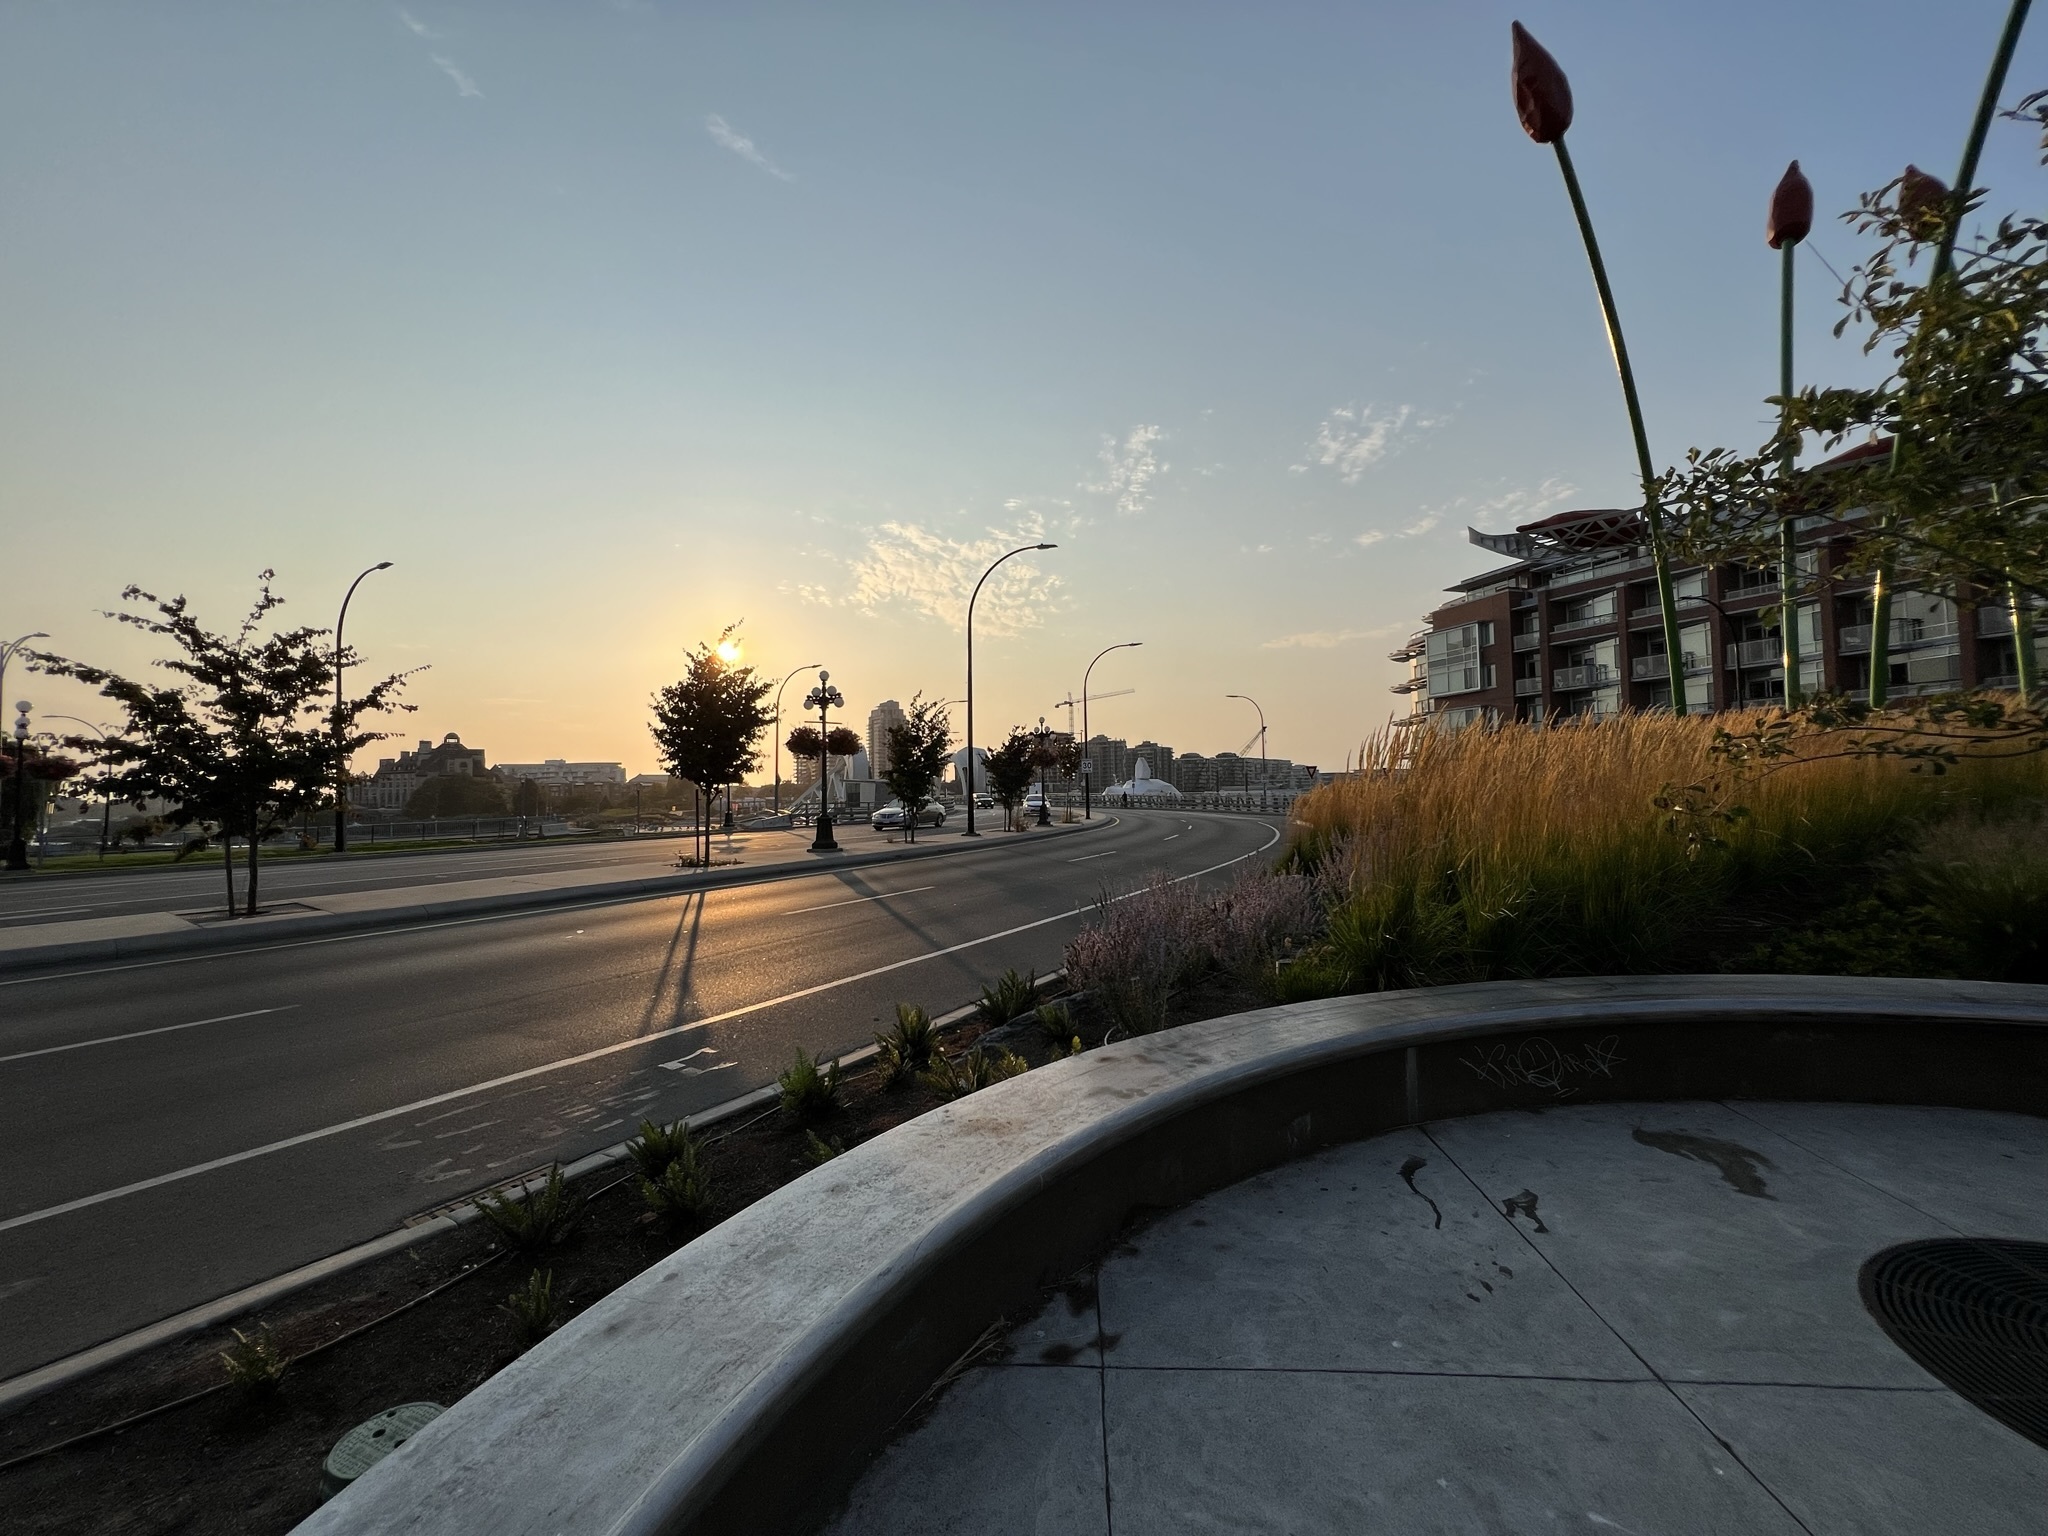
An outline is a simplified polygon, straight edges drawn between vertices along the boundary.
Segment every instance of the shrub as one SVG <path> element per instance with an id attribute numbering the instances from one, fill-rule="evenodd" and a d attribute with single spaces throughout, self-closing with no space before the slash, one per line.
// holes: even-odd
<path id="1" fill-rule="evenodd" d="M 1145 891 L 1120 899 L 1105 892 L 1097 901 L 1097 919 L 1072 938 L 1065 952 L 1069 981 L 1093 994 L 1115 1028 L 1127 1034 L 1148 1033 L 1165 1026 L 1173 992 L 1202 971 L 1210 959 L 1201 937 L 1203 899 L 1191 882 L 1177 882 L 1155 872 Z"/>
<path id="2" fill-rule="evenodd" d="M 1074 1034 L 1071 1008 L 1064 1002 L 1056 1001 L 1039 1005 L 1034 1011 L 1034 1018 L 1044 1038 L 1056 1045 L 1064 1045 Z"/>
<path id="3" fill-rule="evenodd" d="M 805 1156 L 816 1167 L 844 1154 L 846 1148 L 839 1138 L 822 1138 L 814 1131 L 807 1131 L 805 1135 Z"/>
<path id="4" fill-rule="evenodd" d="M 695 1158 L 701 1149 L 701 1140 L 690 1131 L 686 1120 L 679 1119 L 666 1125 L 646 1120 L 641 1121 L 638 1135 L 627 1142 L 626 1149 L 644 1180 L 658 1181 L 669 1166 L 680 1158 Z"/>
<path id="5" fill-rule="evenodd" d="M 541 1188 L 534 1191 L 522 1179 L 517 1196 L 508 1191 L 489 1191 L 475 1199 L 475 1206 L 496 1230 L 503 1244 L 517 1252 L 536 1253 L 558 1245 L 570 1235 L 581 1215 L 583 1199 L 567 1190 L 560 1164 L 552 1164 Z"/>
<path id="6" fill-rule="evenodd" d="M 245 1396 L 250 1398 L 266 1396 L 277 1391 L 290 1360 L 273 1338 L 268 1325 L 264 1323 L 252 1338 L 238 1328 L 233 1330 L 236 1343 L 219 1354 L 230 1384 Z"/>
<path id="7" fill-rule="evenodd" d="M 826 1067 L 822 1057 L 814 1058 L 799 1048 L 791 1065 L 779 1075 L 780 1107 L 800 1125 L 809 1125 L 831 1113 L 837 1106 L 841 1082 L 840 1066 L 836 1060 Z"/>
<path id="8" fill-rule="evenodd" d="M 1028 1065 L 1021 1057 L 999 1047 L 993 1048 L 976 1045 L 957 1062 L 940 1055 L 920 1079 L 944 1100 L 955 1100 L 1028 1070 Z"/>
<path id="9" fill-rule="evenodd" d="M 1010 967 L 992 986 L 982 988 L 977 1006 L 978 1017 L 990 1027 L 1000 1027 L 1029 1012 L 1036 1001 L 1037 983 L 1035 972 L 1025 975 Z"/>
<path id="10" fill-rule="evenodd" d="M 525 1284 L 509 1293 L 501 1306 L 512 1319 L 516 1337 L 523 1348 L 531 1348 L 558 1327 L 563 1319 L 562 1306 L 552 1289 L 552 1271 L 535 1270 L 529 1276 Z"/>
<path id="11" fill-rule="evenodd" d="M 701 1218 L 711 1203 L 711 1183 L 702 1153 L 702 1142 L 690 1137 L 683 1147 L 663 1168 L 658 1176 L 641 1178 L 641 1195 L 650 1208 L 672 1222 L 681 1223 Z"/>
<path id="12" fill-rule="evenodd" d="M 898 1003 L 896 1007 L 896 1023 L 891 1031 L 875 1036 L 879 1060 L 887 1084 L 892 1086 L 930 1065 L 936 1046 L 936 1028 L 928 1012 L 920 1006 Z"/>

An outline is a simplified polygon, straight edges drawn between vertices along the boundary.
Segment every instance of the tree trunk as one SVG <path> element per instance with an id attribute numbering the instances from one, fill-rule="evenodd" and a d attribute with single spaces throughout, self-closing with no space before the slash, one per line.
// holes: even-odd
<path id="1" fill-rule="evenodd" d="M 226 887 L 227 902 L 226 907 L 227 914 L 231 919 L 237 915 L 237 900 L 235 887 L 232 842 L 224 819 L 220 828 Z"/>
<path id="2" fill-rule="evenodd" d="M 248 875 L 246 897 L 246 915 L 252 918 L 257 915 L 258 905 L 259 853 L 261 839 L 259 835 L 258 818 L 252 809 L 250 817 L 248 859 Z"/>

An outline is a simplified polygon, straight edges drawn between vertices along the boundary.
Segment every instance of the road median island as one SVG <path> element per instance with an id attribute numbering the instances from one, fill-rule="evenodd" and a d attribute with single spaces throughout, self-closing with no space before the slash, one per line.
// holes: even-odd
<path id="1" fill-rule="evenodd" d="M 757 862 L 648 875 L 579 870 L 503 876 L 438 886 L 415 885 L 289 900 L 251 919 L 159 912 L 0 929 L 0 974 L 81 962 L 122 961 L 308 939 L 560 907 L 648 899 L 812 876 L 824 872 L 1031 846 L 1051 836 L 1064 836 L 1116 825 L 1116 817 L 1088 821 L 970 843 L 947 837 L 866 851 L 819 854 L 801 846 Z"/>

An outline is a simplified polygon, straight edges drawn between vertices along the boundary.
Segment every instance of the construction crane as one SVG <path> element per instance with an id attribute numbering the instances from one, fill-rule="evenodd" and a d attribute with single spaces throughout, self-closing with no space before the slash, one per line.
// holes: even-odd
<path id="1" fill-rule="evenodd" d="M 1075 735 L 1075 722 L 1074 711 L 1082 701 L 1075 698 L 1070 691 L 1067 697 L 1054 705 L 1054 709 L 1063 708 L 1067 710 L 1069 717 L 1068 733 L 1070 737 Z M 1092 703 L 1111 698 L 1134 694 L 1137 690 L 1130 688 L 1125 688 L 1087 695 L 1086 702 Z"/>

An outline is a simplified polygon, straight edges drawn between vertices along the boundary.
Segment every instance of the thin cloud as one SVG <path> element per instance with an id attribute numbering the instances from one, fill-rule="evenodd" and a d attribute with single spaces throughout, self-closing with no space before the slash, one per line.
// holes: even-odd
<path id="1" fill-rule="evenodd" d="M 416 36 L 423 39 L 432 40 L 440 38 L 443 34 L 422 22 L 406 9 L 400 6 L 395 13 L 404 26 Z"/>
<path id="2" fill-rule="evenodd" d="M 1151 501 L 1153 482 L 1172 467 L 1157 457 L 1156 446 L 1167 436 L 1157 424 L 1141 424 L 1132 428 L 1121 442 L 1105 434 L 1098 458 L 1106 469 L 1101 482 L 1085 484 L 1082 488 L 1092 493 L 1112 497 L 1117 511 L 1124 515 L 1135 515 L 1143 512 Z"/>
<path id="3" fill-rule="evenodd" d="M 444 72 L 455 85 L 460 98 L 482 98 L 484 94 L 473 78 L 451 60 L 442 55 L 434 54 L 431 61 Z"/>
<path id="4" fill-rule="evenodd" d="M 1356 485 L 1369 468 L 1418 439 L 1424 433 L 1442 424 L 1443 418 L 1419 415 L 1413 406 L 1402 404 L 1389 412 L 1378 406 L 1353 403 L 1333 409 L 1318 427 L 1315 439 L 1309 446 L 1309 462 L 1289 466 L 1289 473 L 1306 474 L 1311 464 L 1334 470 L 1345 485 Z"/>
<path id="5" fill-rule="evenodd" d="M 1441 510 L 1428 510 L 1417 521 L 1400 530 L 1370 529 L 1355 536 L 1353 542 L 1361 547 L 1370 547 L 1391 538 L 1404 539 L 1421 537 L 1432 531 L 1441 521 Z"/>
<path id="6" fill-rule="evenodd" d="M 1279 637 L 1263 642 L 1263 649 L 1332 649 L 1358 641 L 1384 638 L 1400 631 L 1402 625 L 1390 624 L 1367 629 L 1352 628 L 1303 632 Z"/>
<path id="7" fill-rule="evenodd" d="M 706 120 L 706 129 L 713 141 L 766 172 L 786 182 L 794 182 L 795 176 L 776 165 L 750 138 L 736 130 L 720 114 L 711 114 Z"/>
<path id="8" fill-rule="evenodd" d="M 1013 530 L 989 532 L 984 538 L 962 541 L 914 523 L 888 522 L 871 533 L 867 550 L 849 563 L 854 583 L 842 602 L 871 616 L 904 610 L 957 631 L 964 627 L 965 610 L 976 583 L 994 560 L 1019 545 L 1039 541 L 1045 532 L 1042 518 L 1024 517 Z M 1013 634 L 1040 626 L 1056 603 L 1060 577 L 1043 573 L 1028 555 L 1005 563 L 981 590 L 975 613 L 976 633 L 991 636 Z"/>

